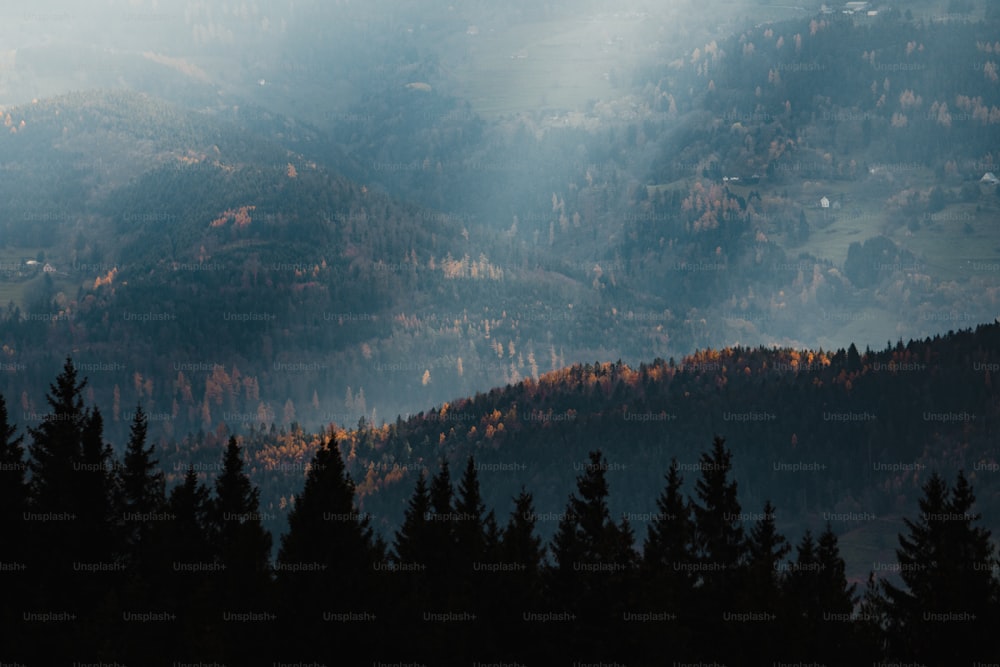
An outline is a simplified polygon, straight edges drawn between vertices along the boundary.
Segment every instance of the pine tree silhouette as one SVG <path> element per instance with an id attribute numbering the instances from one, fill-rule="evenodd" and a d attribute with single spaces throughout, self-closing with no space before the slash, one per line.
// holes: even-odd
<path id="1" fill-rule="evenodd" d="M 605 475 L 607 464 L 599 449 L 589 453 L 589 461 L 582 475 L 577 476 L 577 493 L 571 494 L 551 545 L 555 563 L 549 574 L 551 591 L 566 610 L 580 618 L 571 627 L 569 638 L 577 656 L 622 656 L 623 611 L 633 603 L 630 588 L 632 572 L 637 560 L 634 548 L 634 537 L 627 520 L 618 525 L 612 520 L 607 502 L 609 490 Z"/>
<path id="2" fill-rule="evenodd" d="M 783 628 L 788 622 L 780 581 L 780 569 L 790 548 L 786 540 L 777 530 L 775 523 L 775 508 L 769 499 L 765 504 L 760 519 L 753 525 L 747 543 L 747 564 L 743 582 L 740 587 L 742 594 L 740 601 L 741 611 L 759 614 L 759 620 L 738 625 L 737 635 L 742 635 L 744 644 L 744 659 L 750 662 L 765 662 L 772 659 L 785 657 L 789 648 L 784 641 Z"/>
<path id="3" fill-rule="evenodd" d="M 543 580 L 545 568 L 545 545 L 536 532 L 537 516 L 531 494 L 523 488 L 514 500 L 514 507 L 500 536 L 500 562 L 510 569 L 497 579 L 500 588 L 495 619 L 498 649 L 506 649 L 497 654 L 505 659 L 529 663 L 539 662 L 549 655 L 546 644 L 551 637 L 545 624 L 524 621 L 526 614 L 537 613 L 546 608 L 550 601 L 546 598 Z"/>
<path id="4" fill-rule="evenodd" d="M 441 611 L 436 607 L 443 593 L 431 591 L 429 568 L 434 567 L 434 559 L 439 548 L 430 518 L 431 502 L 425 472 L 421 471 L 410 499 L 400 528 L 396 531 L 392 550 L 393 564 L 396 570 L 384 574 L 387 587 L 393 590 L 398 602 L 391 611 L 391 625 L 399 629 L 399 647 L 422 647 L 421 657 L 432 658 L 439 649 L 440 635 L 431 628 L 425 627 L 423 617 L 425 611 Z M 416 658 L 415 650 L 405 651 L 400 649 L 398 653 Z"/>
<path id="5" fill-rule="evenodd" d="M 414 491 L 409 501 L 401 527 L 396 531 L 393 550 L 393 555 L 397 564 L 422 566 L 426 567 L 426 560 L 433 558 L 435 546 L 431 540 L 428 528 L 430 509 L 430 498 L 425 474 L 421 472 L 417 479 Z"/>
<path id="6" fill-rule="evenodd" d="M 10 423 L 6 402 L 0 395 L 0 536 L 0 560 L 5 566 L 4 579 L 7 584 L 5 593 L 0 596 L 0 627 L 8 628 L 9 654 L 13 660 L 28 660 L 25 632 L 19 631 L 29 598 L 33 593 L 30 576 L 26 571 L 28 567 L 28 525 L 24 517 L 29 508 L 26 476 L 27 464 L 24 459 L 23 436 L 16 436 L 16 427 Z"/>
<path id="7" fill-rule="evenodd" d="M 641 626 L 641 643 L 645 647 L 643 659 L 653 660 L 660 655 L 658 640 L 666 636 L 674 648 L 674 654 L 680 659 L 695 658 L 690 642 L 690 620 L 688 616 L 693 596 L 694 526 L 690 504 L 682 495 L 683 478 L 680 473 L 678 463 L 674 457 L 665 476 L 666 486 L 656 501 L 656 512 L 649 524 L 644 544 L 641 567 L 642 585 L 641 603 L 648 612 L 662 615 L 665 620 L 659 623 L 646 623 Z"/>
<path id="8" fill-rule="evenodd" d="M 473 563 L 483 560 L 486 556 L 486 537 L 484 524 L 486 509 L 483 502 L 474 458 L 470 456 L 458 487 L 458 494 L 454 508 L 456 516 L 455 529 L 457 548 L 457 569 L 461 572 L 470 571 Z"/>
<path id="9" fill-rule="evenodd" d="M 909 534 L 900 536 L 896 552 L 904 587 L 883 579 L 882 586 L 890 608 L 889 656 L 923 661 L 928 664 L 964 664 L 996 658 L 997 653 L 989 634 L 989 628 L 995 627 L 998 584 L 992 570 L 996 558 L 989 531 L 973 524 L 980 518 L 973 511 L 975 497 L 963 473 L 959 473 L 955 486 L 950 491 L 941 477 L 935 472 L 923 487 L 924 496 L 919 500 L 920 516 L 915 520 L 903 518 Z"/>
<path id="10" fill-rule="evenodd" d="M 695 629 L 694 644 L 703 650 L 701 658 L 739 665 L 742 660 L 742 649 L 736 623 L 726 621 L 727 615 L 746 612 L 734 608 L 734 602 L 741 600 L 746 553 L 746 545 L 736 482 L 729 479 L 732 455 L 725 446 L 725 439 L 716 436 L 711 451 L 700 456 L 701 477 L 696 482 L 697 501 L 691 502 L 695 523 L 695 556 L 698 569 L 697 596 L 692 608 L 693 625 Z"/>
<path id="11" fill-rule="evenodd" d="M 429 491 L 430 507 L 428 530 L 436 549 L 434 557 L 427 562 L 429 576 L 435 582 L 451 576 L 459 564 L 457 560 L 457 526 L 449 464 L 446 459 L 442 459 L 437 473 L 432 478 Z M 436 586 L 436 591 L 446 595 L 438 601 L 447 605 L 448 590 Z"/>
<path id="12" fill-rule="evenodd" d="M 276 566 L 281 610 L 285 661 L 308 660 L 335 650 L 342 642 L 352 641 L 363 647 L 372 647 L 379 638 L 373 626 L 384 610 L 375 590 L 374 564 L 384 558 L 375 542 L 369 518 L 361 513 L 356 504 L 354 483 L 346 471 L 334 431 L 326 434 L 310 465 L 303 490 L 297 497 L 288 518 L 289 528 L 282 538 Z M 330 622 L 331 618 L 371 619 L 352 622 Z"/>
<path id="13" fill-rule="evenodd" d="M 214 599 L 217 582 L 226 565 L 214 554 L 210 539 L 211 498 L 209 489 L 199 481 L 197 473 L 189 465 L 182 483 L 171 491 L 167 504 L 169 520 L 166 524 L 165 550 L 164 561 L 169 562 L 169 575 L 166 579 L 170 586 L 167 608 L 176 609 L 176 647 L 169 653 L 177 662 L 193 662 L 204 656 L 221 653 L 217 638 L 209 634 L 220 627 L 219 612 Z"/>
<path id="14" fill-rule="evenodd" d="M 820 620 L 825 620 L 814 635 L 817 644 L 809 652 L 816 656 L 823 655 L 831 665 L 848 665 L 866 662 L 869 657 L 859 646 L 861 639 L 857 623 L 843 623 L 840 619 L 851 617 L 858 602 L 855 584 L 848 584 L 844 561 L 840 554 L 837 536 L 828 522 L 818 541 L 817 549 L 819 596 L 821 603 Z"/>
<path id="15" fill-rule="evenodd" d="M 263 528 L 259 504 L 259 489 L 253 486 L 244 470 L 242 451 L 235 437 L 230 436 L 224 455 L 222 470 L 215 482 L 215 496 L 210 506 L 210 543 L 217 559 L 226 568 L 211 578 L 211 586 L 217 605 L 220 636 L 224 643 L 224 655 L 234 662 L 244 663 L 259 659 L 264 645 L 263 639 L 272 634 L 277 612 L 272 598 L 270 557 L 272 536 Z M 243 614 L 257 614 L 250 618 Z"/>
<path id="16" fill-rule="evenodd" d="M 498 573 L 483 568 L 485 563 L 496 560 L 499 536 L 492 510 L 487 514 L 482 498 L 475 460 L 470 456 L 458 485 L 458 492 L 454 502 L 454 532 L 455 546 L 453 595 L 450 603 L 453 608 L 476 615 L 475 620 L 464 623 L 465 631 L 457 638 L 456 659 L 472 661 L 494 655 L 497 638 L 491 616 L 493 600 L 501 591 L 496 587 Z"/>
<path id="17" fill-rule="evenodd" d="M 42 609 L 59 609 L 75 617 L 72 623 L 55 624 L 27 640 L 49 658 L 58 661 L 70 660 L 73 655 L 106 650 L 107 635 L 99 631 L 101 625 L 115 622 L 114 594 L 119 574 L 111 557 L 117 550 L 113 540 L 111 498 L 110 448 L 103 443 L 100 411 L 84 408 L 82 392 L 87 380 L 79 380 L 71 359 L 67 358 L 60 374 L 45 397 L 50 409 L 38 426 L 28 428 L 32 441 L 29 448 L 30 496 L 28 561 L 32 564 L 29 576 L 35 606 Z"/>
<path id="18" fill-rule="evenodd" d="M 156 517 L 164 513 L 166 502 L 164 475 L 154 457 L 155 445 L 146 446 L 147 434 L 147 416 L 138 404 L 130 429 L 130 435 L 124 456 L 123 465 L 116 470 L 116 500 L 117 520 L 121 522 L 125 555 L 131 566 L 149 565 L 149 560 L 152 556 L 150 538 L 156 527 L 165 517 Z"/>
<path id="19" fill-rule="evenodd" d="M 113 525 L 118 533 L 119 557 L 128 567 L 121 596 L 123 609 L 127 611 L 155 610 L 176 615 L 176 603 L 171 599 L 170 564 L 167 546 L 167 518 L 164 476 L 154 456 L 155 446 L 146 447 L 148 421 L 140 404 L 134 415 L 122 465 L 115 468 L 114 491 L 115 519 Z M 168 655 L 175 647 L 175 637 L 153 623 L 126 623 L 122 635 L 124 645 L 122 655 L 134 661 L 151 654 Z"/>

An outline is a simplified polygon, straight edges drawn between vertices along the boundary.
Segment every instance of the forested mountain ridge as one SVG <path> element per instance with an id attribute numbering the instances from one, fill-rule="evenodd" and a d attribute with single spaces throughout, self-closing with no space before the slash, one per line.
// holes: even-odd
<path id="1" fill-rule="evenodd" d="M 588 265 L 587 278 L 604 290 L 600 317 L 625 293 L 640 295 L 645 310 L 655 312 L 668 336 L 662 344 L 683 354 L 695 348 L 765 340 L 782 344 L 835 347 L 868 336 L 913 338 L 941 332 L 941 322 L 963 326 L 990 319 L 995 305 L 997 188 L 980 182 L 999 163 L 991 142 L 1000 92 L 994 80 L 996 9 L 968 6 L 941 16 L 919 9 L 878 8 L 875 16 L 820 11 L 819 3 L 801 18 L 759 22 L 677 53 L 674 41 L 649 43 L 650 60 L 619 76 L 613 93 L 577 110 L 552 106 L 493 117 L 483 127 L 473 99 L 446 104 L 449 92 L 463 90 L 461 77 L 438 71 L 433 91 L 417 98 L 391 75 L 377 78 L 369 98 L 330 118 L 331 138 L 369 168 L 367 177 L 399 196 L 474 218 L 505 235 L 514 247 L 548 248 L 569 267 Z M 454 65 L 488 47 L 467 36 L 456 53 L 424 43 L 428 62 Z M 379 173 L 374 166 L 389 163 L 405 167 Z"/>
<path id="2" fill-rule="evenodd" d="M 9 375 L 8 393 L 21 396 L 57 359 L 27 342 L 43 339 L 84 349 L 77 361 L 98 372 L 90 388 L 107 399 L 131 401 L 129 386 L 146 400 L 169 436 L 227 423 L 284 421 L 305 420 L 312 424 L 374 415 L 366 402 L 393 405 L 402 387 L 427 386 L 424 371 L 455 376 L 473 386 L 511 371 L 495 362 L 493 350 L 455 352 L 454 346 L 439 341 L 424 349 L 437 353 L 418 366 L 404 359 L 415 335 L 426 341 L 439 333 L 464 329 L 486 335 L 506 318 L 501 285 L 513 286 L 521 297 L 539 289 L 534 276 L 518 276 L 490 260 L 490 236 L 472 238 L 461 218 L 406 205 L 327 171 L 322 165 L 244 128 L 245 114 L 222 121 L 131 93 L 80 93 L 6 111 L 5 169 L 13 176 L 6 180 L 5 274 L 12 298 L 3 319 Z M 535 299 L 518 309 L 536 315 L 524 329 L 541 340 L 551 306 Z M 288 140 L 295 123 L 269 116 Z M 42 197 L 56 182 L 65 198 Z M 299 130 L 303 143 L 315 139 L 308 128 Z M 371 379 L 381 375 L 389 381 L 372 387 Z"/>
<path id="3" fill-rule="evenodd" d="M 988 141 L 997 92 L 990 76 L 996 46 L 987 38 L 996 17 L 977 11 L 966 21 L 911 20 L 893 9 L 874 18 L 821 14 L 763 23 L 679 54 L 661 40 L 643 45 L 643 64 L 616 72 L 610 95 L 580 109 L 482 116 L 464 87 L 462 58 L 480 58 L 504 42 L 450 34 L 462 21 L 456 14 L 434 31 L 389 21 L 377 42 L 401 41 L 361 70 L 348 73 L 360 95 L 320 97 L 331 107 L 308 122 L 267 109 L 268 98 L 220 91 L 213 97 L 178 95 L 176 105 L 122 90 L 80 93 L 4 108 L 2 300 L 20 306 L 5 316 L 6 393 L 30 400 L 36 387 L 59 368 L 59 355 L 27 353 L 27 340 L 77 348 L 77 360 L 96 370 L 91 388 L 103 402 L 152 400 L 153 432 L 168 438 L 227 425 L 372 421 L 588 359 L 639 361 L 686 354 L 695 349 L 761 343 L 813 348 L 929 335 L 993 318 L 997 301 L 994 226 L 998 189 L 978 180 L 996 162 Z M 289 49 L 282 86 L 315 84 L 320 52 L 298 61 Z M 541 18 L 524 15 L 495 28 L 518 40 Z M 944 143 L 915 140 L 932 129 L 949 135 Z M 641 19 L 622 16 L 609 23 L 612 33 Z M 222 324 L 223 336 L 208 334 L 207 323 Z M 117 413 L 109 426 L 124 431 Z"/>
<path id="4" fill-rule="evenodd" d="M 891 344 L 881 351 L 736 348 L 703 351 L 680 360 L 658 360 L 633 368 L 616 362 L 576 365 L 485 393 L 480 392 L 386 424 L 333 425 L 348 471 L 357 484 L 358 501 L 379 533 L 392 534 L 415 478 L 444 458 L 457 468 L 472 454 L 479 467 L 484 501 L 505 512 L 523 483 L 532 489 L 539 514 L 555 517 L 588 450 L 599 447 L 606 455 L 608 480 L 618 489 L 609 500 L 613 514 L 631 513 L 636 534 L 642 535 L 649 518 L 644 509 L 657 490 L 671 457 L 678 460 L 682 471 L 696 472 L 702 432 L 723 435 L 740 464 L 734 471 L 748 518 L 770 499 L 781 509 L 775 520 L 789 535 L 820 528 L 829 519 L 843 542 L 849 575 L 859 582 L 877 560 L 889 558 L 900 519 L 931 472 L 951 474 L 961 468 L 976 485 L 984 522 L 993 529 L 1000 510 L 996 432 L 998 405 L 993 378 L 1000 367 L 1000 323 L 919 341 Z M 270 530 L 280 531 L 310 457 L 322 440 L 296 426 L 289 430 L 261 427 L 245 436 L 249 473 L 262 490 L 262 506 L 275 517 Z M 219 431 L 162 450 L 162 462 L 170 480 L 178 482 L 189 461 L 209 472 L 227 433 Z M 537 529 L 547 538 L 555 528 L 554 521 L 540 520 Z"/>
<path id="5" fill-rule="evenodd" d="M 1000 153 L 1000 1 L 918 0 L 844 4 L 810 0 L 558 0 L 513 2 L 256 0 L 232 2 L 116 0 L 79 10 L 66 0 L 40 0 L 27 11 L 0 16 L 0 576 L 0 626 L 12 630 L 0 649 L 1 664 L 341 664 L 365 654 L 365 664 L 657 664 L 992 665 L 1000 660 L 991 632 L 1000 616 L 1000 460 L 995 376 L 1000 369 Z"/>
<path id="6" fill-rule="evenodd" d="M 624 466 L 595 449 L 574 465 L 575 483 L 560 512 L 537 511 L 534 497 L 523 482 L 508 514 L 486 502 L 480 477 L 499 470 L 469 455 L 455 484 L 447 456 L 418 474 L 391 541 L 372 529 L 373 515 L 361 508 L 336 429 L 321 433 L 305 468 L 305 487 L 296 496 L 275 558 L 260 491 L 248 476 L 246 449 L 231 435 L 204 483 L 190 461 L 182 484 L 167 489 L 156 446 L 147 444 L 147 415 L 137 406 L 123 456 L 104 443 L 101 411 L 83 400 L 85 384 L 68 358 L 45 398 L 52 411 L 23 438 L 10 423 L 5 399 L 0 398 L 0 489 L 2 493 L 0 560 L 9 594 L 0 599 L 0 619 L 14 631 L 2 651 L 16 660 L 62 662 L 78 658 L 176 665 L 178 660 L 222 660 L 252 665 L 341 655 L 457 665 L 474 660 L 541 660 L 550 665 L 612 660 L 633 664 L 662 664 L 663 657 L 751 666 L 782 659 L 840 665 L 907 659 L 930 665 L 982 664 L 998 654 L 987 633 L 1000 614 L 1000 562 L 971 479 L 960 469 L 953 484 L 937 468 L 927 474 L 899 527 L 893 560 L 873 560 L 864 589 L 850 579 L 833 515 L 824 517 L 824 528 L 789 539 L 779 521 L 780 506 L 767 499 L 756 513 L 740 499 L 739 458 L 718 435 L 693 465 L 671 457 L 654 501 L 617 519 L 610 500 L 620 487 L 610 473 Z M 641 543 L 632 524 L 645 516 L 650 528 Z M 545 540 L 539 523 L 557 522 L 555 534 Z M 683 490 L 688 475 L 695 478 L 693 492 Z"/>

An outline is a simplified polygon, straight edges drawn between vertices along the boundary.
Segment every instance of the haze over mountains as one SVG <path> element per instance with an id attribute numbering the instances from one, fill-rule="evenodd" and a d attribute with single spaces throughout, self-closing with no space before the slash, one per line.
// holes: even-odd
<path id="1" fill-rule="evenodd" d="M 559 374 L 609 374 L 590 423 L 627 458 L 656 445 L 642 502 L 655 493 L 668 451 L 701 452 L 716 431 L 781 448 L 793 440 L 825 461 L 841 437 L 786 419 L 757 433 L 717 415 L 773 394 L 732 374 L 767 375 L 738 355 L 738 365 L 688 375 L 711 406 L 678 435 L 659 422 L 635 444 L 615 430 L 623 406 L 646 400 L 639 368 L 705 364 L 706 349 L 780 347 L 768 362 L 807 364 L 772 396 L 784 406 L 815 380 L 815 400 L 848 401 L 848 413 L 896 402 L 896 392 L 937 389 L 920 414 L 975 414 L 984 420 L 933 433 L 915 412 L 842 435 L 859 448 L 883 441 L 885 460 L 958 467 L 991 463 L 994 398 L 977 363 L 996 364 L 991 352 L 948 338 L 925 346 L 956 365 L 924 361 L 938 376 L 876 382 L 846 356 L 850 345 L 892 356 L 897 345 L 995 321 L 1000 293 L 1000 189 L 990 174 L 1000 174 L 1000 17 L 994 2 L 877 2 L 857 13 L 809 0 L 793 7 L 753 2 L 589 3 L 289 2 L 110 2 L 95 10 L 47 1 L 4 14 L 0 35 L 0 286 L 1 392 L 22 429 L 42 419 L 45 390 L 69 354 L 89 381 L 87 400 L 103 408 L 109 440 L 123 443 L 136 403 L 144 405 L 172 481 L 179 481 L 186 460 L 216 457 L 229 432 L 245 435 L 257 460 L 251 472 L 274 508 L 294 494 L 302 472 L 268 478 L 268 458 L 303 463 L 315 448 L 302 435 L 334 422 L 360 450 L 347 466 L 390 530 L 412 485 L 408 465 L 433 465 L 442 451 L 460 466 L 466 451 L 494 451 L 497 464 L 549 432 L 494 438 L 497 425 L 517 403 L 549 382 L 559 410 L 584 414 L 577 386 Z M 558 460 L 542 458 L 530 476 L 538 502 L 557 510 L 594 435 L 576 422 L 559 437 L 577 440 Z M 777 485 L 779 507 L 796 507 L 795 530 L 840 507 L 844 469 L 817 486 Z M 851 487 L 853 501 L 897 516 L 913 504 L 922 479 L 903 477 Z M 507 384 L 508 393 L 467 414 L 475 424 L 424 432 L 428 413 Z M 762 457 L 742 488 L 759 504 L 767 466 Z M 680 414 L 667 390 L 639 412 Z M 505 481 L 486 490 L 499 506 L 517 489 Z M 985 474 L 979 500 L 995 508 L 996 484 Z M 945 406 L 967 379 L 982 394 Z M 815 359 L 838 359 L 846 377 L 810 366 Z M 853 554 L 851 576 L 864 577 L 868 555 Z"/>
<path id="2" fill-rule="evenodd" d="M 523 629 L 519 605 L 580 605 L 616 617 L 532 635 L 549 642 L 539 659 L 554 659 L 564 638 L 596 642 L 627 605 L 677 605 L 715 614 L 717 602 L 759 603 L 758 584 L 785 591 L 779 608 L 807 638 L 796 597 L 809 587 L 766 531 L 778 531 L 799 547 L 821 533 L 818 557 L 837 580 L 827 596 L 858 641 L 828 662 L 921 657 L 919 642 L 989 626 L 989 620 L 925 632 L 911 621 L 925 605 L 956 605 L 971 590 L 994 616 L 1000 604 L 996 538 L 956 524 L 1000 530 L 995 376 L 1000 367 L 1000 8 L 994 0 L 823 1 L 509 2 L 230 0 L 109 0 L 97 8 L 45 0 L 0 11 L 0 387 L 12 429 L 0 418 L 0 506 L 44 517 L 79 506 L 84 523 L 18 520 L 3 532 L 26 538 L 0 553 L 0 572 L 18 572 L 23 599 L 48 614 L 62 602 L 98 610 L 67 630 L 67 659 L 113 658 L 121 605 L 172 605 L 186 624 L 185 655 L 242 661 L 287 631 L 303 641 L 348 641 L 317 615 L 340 588 L 386 615 L 360 635 L 378 641 L 389 627 L 416 641 L 426 626 L 411 622 L 430 600 L 447 613 L 488 599 L 449 569 L 476 550 L 448 555 L 424 578 L 379 578 L 365 565 L 447 553 L 470 523 L 430 519 L 472 507 L 477 558 L 534 563 L 517 586 L 490 578 L 491 593 L 517 590 L 496 622 Z M 748 661 L 781 643 L 791 659 L 826 657 L 822 643 L 782 643 L 743 624 L 705 654 L 714 626 L 693 614 L 671 631 L 687 655 Z M 895 598 L 892 585 L 919 586 L 900 534 L 956 507 L 963 519 L 915 536 L 967 549 L 961 565 L 938 576 L 950 586 Z M 722 520 L 742 583 L 693 571 L 711 561 L 712 502 L 739 512 Z M 282 619 L 275 637 L 219 622 L 216 611 L 269 603 Z M 674 561 L 642 541 L 658 526 L 695 560 L 671 583 L 647 567 Z M 595 534 L 594 561 L 629 564 L 622 579 L 565 574 Z M 175 563 L 195 559 L 243 564 L 191 587 Z M 494 625 L 481 622 L 452 657 L 505 647 Z M 352 577 L 272 571 L 297 559 L 337 560 Z M 7 604 L 0 611 L 26 628 L 19 645 L 30 655 L 50 633 Z M 673 501 L 688 497 L 692 525 L 655 504 L 674 460 Z M 122 554 L 133 564 L 109 585 L 92 574 Z M 572 528 L 575 489 L 600 521 Z M 145 460 L 134 417 L 142 406 L 156 465 Z M 703 494 L 723 451 L 715 436 L 724 437 L 733 461 Z M 659 659 L 651 634 L 621 623 L 648 644 L 635 661 Z M 109 506 L 143 518 L 146 529 L 106 517 Z M 154 638 L 135 634 L 123 648 L 144 656 Z M 465 472 L 452 505 L 445 464 Z M 680 588 L 661 598 L 639 594 L 650 581 Z M 426 649 L 457 648 L 446 624 Z M 934 498 L 933 472 L 954 486 L 952 498 Z M 992 659 L 970 638 L 962 655 Z M 88 383 L 74 390 L 66 358 Z M 117 485 L 126 468 L 142 483 Z"/>
<path id="3" fill-rule="evenodd" d="M 392 4 L 191 3 L 180 10 L 123 2 L 82 16 L 79 10 L 48 3 L 11 17 L 0 91 L 8 134 L 4 135 L 4 302 L 13 300 L 28 321 L 10 322 L 6 393 L 17 396 L 61 367 L 61 350 L 44 359 L 22 341 L 47 339 L 80 348 L 79 362 L 118 362 L 91 380 L 100 399 L 143 400 L 170 414 L 175 433 L 274 414 L 263 421 L 353 424 L 362 414 L 377 421 L 583 360 L 633 363 L 737 343 L 835 349 L 853 343 L 880 346 L 992 320 L 996 313 L 996 187 L 979 181 L 995 167 L 997 84 L 986 2 L 878 7 L 878 15 L 722 3 L 715 12 L 673 2 L 666 10 L 641 5 L 504 7 Z M 234 403 L 209 396 L 228 381 L 201 370 L 219 366 L 259 387 L 249 389 L 238 379 Z M 237 320 L 222 333 L 208 326 L 228 313 L 261 320 Z M 125 312 L 172 315 L 178 320 L 125 320 Z"/>

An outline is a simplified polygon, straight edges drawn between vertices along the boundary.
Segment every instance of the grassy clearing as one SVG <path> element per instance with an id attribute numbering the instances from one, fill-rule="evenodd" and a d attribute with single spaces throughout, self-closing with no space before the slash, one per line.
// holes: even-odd
<path id="1" fill-rule="evenodd" d="M 894 230 L 890 238 L 923 259 L 923 272 L 944 280 L 960 280 L 987 272 L 991 275 L 996 275 L 996 266 L 1000 259 L 1000 208 L 995 196 L 984 196 L 978 201 L 980 209 L 977 213 L 977 203 L 966 203 L 952 205 L 920 222 L 915 232 L 905 227 Z"/>
<path id="2" fill-rule="evenodd" d="M 4 308 L 12 301 L 19 307 L 23 308 L 24 290 L 34 272 L 28 270 L 25 264 L 26 259 L 35 259 L 39 249 L 33 248 L 17 248 L 5 247 L 0 249 L 0 307 Z"/>
<path id="3" fill-rule="evenodd" d="M 937 280 L 960 280 L 986 270 L 1000 261 L 1000 199 L 985 188 L 977 201 L 951 204 L 928 217 L 922 214 L 916 220 L 916 225 L 890 225 L 885 202 L 901 187 L 872 181 L 862 182 L 810 182 L 804 184 L 795 198 L 805 209 L 806 217 L 812 230 L 809 239 L 801 245 L 791 244 L 784 235 L 774 234 L 770 238 L 782 244 L 791 256 L 804 252 L 842 266 L 851 243 L 863 241 L 886 232 L 893 241 L 920 258 L 919 270 Z M 932 173 L 919 173 L 913 185 L 925 191 L 937 184 Z M 819 208 L 818 202 L 824 196 L 844 202 L 839 210 Z"/>
<path id="4" fill-rule="evenodd" d="M 58 268 L 63 268 L 59 257 L 47 254 L 51 249 L 7 247 L 0 249 L 0 308 L 5 308 L 12 300 L 22 311 L 25 307 L 25 298 L 32 288 L 41 278 L 42 273 L 40 268 L 27 266 L 25 261 L 36 259 L 40 250 L 46 252 L 46 260 Z M 77 286 L 75 281 L 62 274 L 54 274 L 53 283 L 56 292 L 62 291 L 71 297 L 75 297 Z"/>
<path id="5" fill-rule="evenodd" d="M 5 308 L 12 300 L 18 307 L 23 307 L 23 285 L 19 284 L 10 283 L 5 280 L 0 281 L 0 307 Z"/>

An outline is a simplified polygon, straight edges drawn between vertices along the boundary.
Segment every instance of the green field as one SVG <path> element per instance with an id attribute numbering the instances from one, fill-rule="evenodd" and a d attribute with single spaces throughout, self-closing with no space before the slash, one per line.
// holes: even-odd
<path id="1" fill-rule="evenodd" d="M 25 265 L 25 261 L 36 257 L 41 248 L 9 248 L 0 248 L 0 308 L 5 308 L 12 301 L 23 310 L 25 306 L 25 296 L 41 278 L 42 273 L 40 268 L 31 269 Z M 74 297 L 76 293 L 76 282 L 64 274 L 55 274 L 53 282 L 56 292 L 62 291 Z M 57 268 L 61 266 L 59 258 L 46 255 L 46 260 L 52 262 Z"/>
<path id="2" fill-rule="evenodd" d="M 1000 258 L 1000 200 L 985 186 L 976 202 L 952 203 L 937 213 L 916 215 L 916 225 L 889 225 L 887 200 L 900 190 L 901 186 L 869 181 L 853 182 L 831 181 L 811 181 L 791 197 L 804 208 L 812 233 L 804 244 L 792 244 L 782 234 L 770 234 L 771 239 L 781 244 L 791 256 L 803 252 L 843 266 L 851 242 L 861 242 L 885 232 L 897 244 L 919 258 L 920 272 L 939 280 L 958 280 L 974 275 L 977 263 L 996 264 Z M 928 172 L 914 174 L 913 186 L 925 191 L 936 185 L 934 175 Z M 819 208 L 818 203 L 822 196 L 842 199 L 844 203 L 839 210 Z M 958 187 L 944 188 L 957 195 Z M 758 189 L 765 192 L 768 186 L 762 185 Z"/>
<path id="3" fill-rule="evenodd" d="M 980 211 L 976 212 L 976 203 L 954 204 L 920 222 L 920 228 L 912 232 L 905 227 L 894 230 L 890 238 L 923 259 L 927 266 L 924 272 L 943 280 L 957 280 L 983 273 L 978 269 L 981 265 L 994 266 L 1000 261 L 1000 207 L 995 196 L 980 197 Z"/>
<path id="4" fill-rule="evenodd" d="M 35 258 L 39 249 L 31 248 L 6 248 L 0 248 L 0 307 L 5 308 L 12 300 L 18 307 L 23 308 L 24 291 L 29 281 L 26 277 L 18 276 L 17 272 L 23 270 L 26 260 Z"/>
<path id="5" fill-rule="evenodd" d="M 0 283 L 0 304 L 3 308 L 12 301 L 18 306 L 22 306 L 22 286 L 4 281 Z"/>

